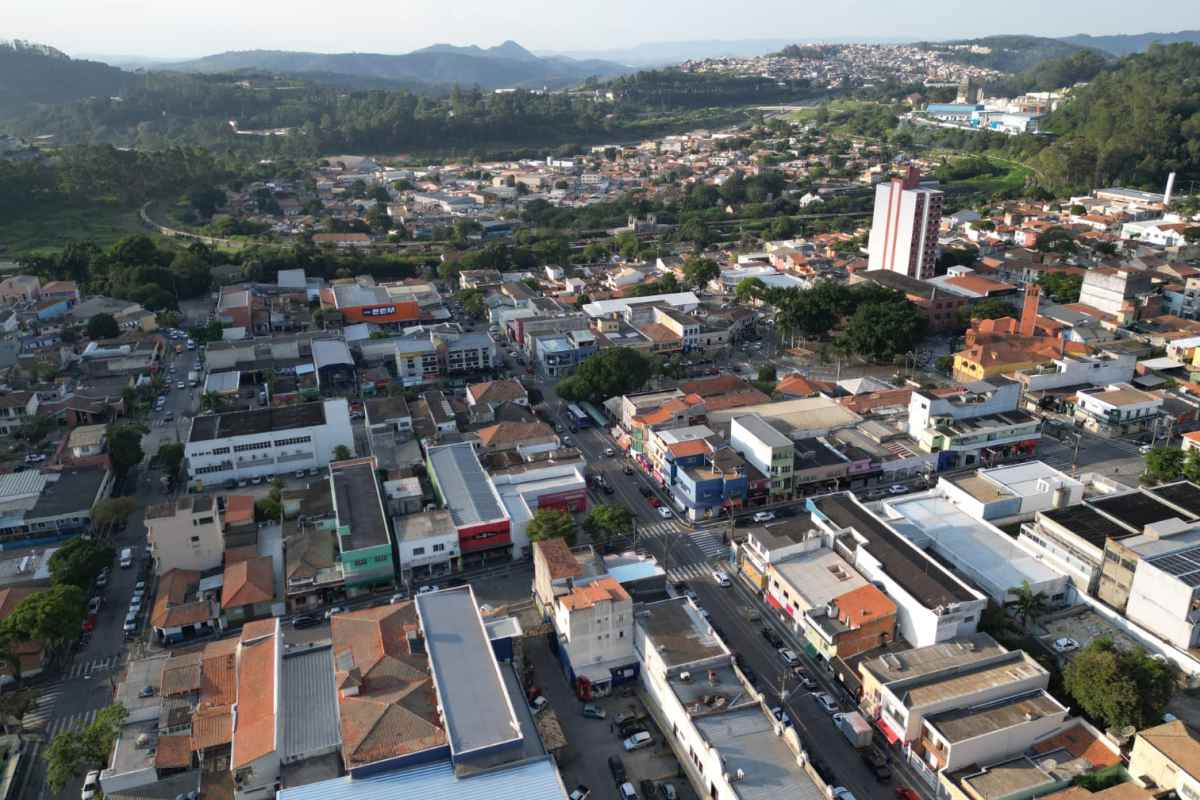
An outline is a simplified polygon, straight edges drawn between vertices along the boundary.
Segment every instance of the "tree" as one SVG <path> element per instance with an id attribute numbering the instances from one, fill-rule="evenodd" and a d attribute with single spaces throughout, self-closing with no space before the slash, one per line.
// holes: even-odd
<path id="1" fill-rule="evenodd" d="M 102 340 L 114 338 L 118 336 L 120 332 L 119 326 L 113 315 L 106 313 L 99 313 L 92 316 L 88 321 L 86 329 L 88 338 L 92 340 Z"/>
<path id="2" fill-rule="evenodd" d="M 113 548 L 99 543 L 93 540 L 77 537 L 60 546 L 49 558 L 48 565 L 52 583 L 56 585 L 72 585 L 85 589 L 91 585 L 92 581 L 100 571 L 111 563 L 114 553 Z"/>
<path id="3" fill-rule="evenodd" d="M 759 299 L 763 296 L 767 288 L 765 283 L 760 279 L 756 277 L 751 277 L 740 280 L 735 289 L 735 297 L 739 303 L 746 304 Z"/>
<path id="4" fill-rule="evenodd" d="M 838 346 L 845 350 L 879 362 L 889 361 L 896 356 L 912 349 L 924 335 L 927 321 L 910 302 L 903 301 L 886 303 L 870 303 L 860 306 L 849 319 L 844 332 L 837 340 Z"/>
<path id="5" fill-rule="evenodd" d="M 0 623 L 0 631 L 19 641 L 42 641 L 55 646 L 77 637 L 84 617 L 86 601 L 83 589 L 72 584 L 61 584 L 44 591 L 29 595 L 14 608 L 11 614 Z"/>
<path id="6" fill-rule="evenodd" d="M 341 445 L 337 445 L 334 450 L 334 461 L 343 461 L 352 458 L 352 453 L 348 446 L 343 444 Z"/>
<path id="7" fill-rule="evenodd" d="M 1140 729 L 1159 720 L 1175 688 L 1176 682 L 1175 668 L 1169 663 L 1152 658 L 1145 650 L 1139 647 L 1128 650 L 1118 648 L 1111 639 L 1104 637 L 1095 640 L 1074 655 L 1064 670 L 1064 687 L 1085 713 L 1105 727 L 1120 728 L 1131 725 Z"/>
<path id="8" fill-rule="evenodd" d="M 1200 226 L 1191 226 L 1183 230 L 1183 237 L 1188 244 L 1200 244 Z"/>
<path id="9" fill-rule="evenodd" d="M 1185 455 L 1181 449 L 1169 447 L 1159 447 L 1151 450 L 1145 457 L 1145 467 L 1144 477 L 1150 481 L 1157 483 L 1169 482 L 1179 478 L 1185 466 Z"/>
<path id="10" fill-rule="evenodd" d="M 772 364 L 767 364 L 759 368 L 757 379 L 760 382 L 768 383 L 776 381 L 777 377 L 777 372 L 776 367 Z"/>
<path id="11" fill-rule="evenodd" d="M 146 431 L 142 426 L 128 424 L 110 426 L 108 434 L 108 441 L 109 453 L 114 469 L 119 476 L 124 477 L 132 467 L 140 463 L 145 455 L 141 446 L 142 437 Z"/>
<path id="12" fill-rule="evenodd" d="M 633 522 L 633 515 L 626 507 L 613 504 L 603 504 L 594 507 L 589 511 L 583 522 L 582 527 L 589 535 L 593 545 L 600 549 L 604 548 L 611 539 L 627 534 L 632 530 Z"/>
<path id="13" fill-rule="evenodd" d="M 113 526 L 118 528 L 123 526 L 129 516 L 138 507 L 135 499 L 131 497 L 111 497 L 93 506 L 91 514 L 91 519 L 94 526 L 99 527 Z"/>
<path id="14" fill-rule="evenodd" d="M 467 289 L 460 294 L 459 298 L 464 310 L 471 316 L 477 319 L 482 318 L 486 309 L 484 293 L 478 289 Z"/>
<path id="15" fill-rule="evenodd" d="M 1044 593 L 1033 591 L 1028 580 L 1024 580 L 1021 585 L 1009 590 L 1017 595 L 1015 603 L 1017 614 L 1021 621 L 1022 628 L 1026 627 L 1030 618 L 1035 620 L 1046 610 L 1047 600 Z"/>
<path id="16" fill-rule="evenodd" d="M 998 297 L 994 298 L 987 298 L 964 308 L 967 317 L 972 320 L 996 319 L 1013 315 L 1018 313 L 1014 306 L 1005 298 Z"/>
<path id="17" fill-rule="evenodd" d="M 44 755 L 48 763 L 47 780 L 53 791 L 58 792 L 71 780 L 87 769 L 103 766 L 112 752 L 112 748 L 129 713 L 121 704 L 113 704 L 99 711 L 91 724 L 82 729 L 66 730 L 56 735 L 47 748 Z"/>
<path id="18" fill-rule="evenodd" d="M 1073 274 L 1056 272 L 1044 272 L 1039 274 L 1036 282 L 1043 288 L 1050 299 L 1057 303 L 1071 303 L 1078 302 L 1083 280 L 1082 276 Z"/>
<path id="19" fill-rule="evenodd" d="M 185 452 L 183 444 L 175 442 L 167 442 L 160 445 L 157 456 L 164 473 L 172 485 L 183 463 Z"/>
<path id="20" fill-rule="evenodd" d="M 570 514 L 562 510 L 550 508 L 537 510 L 528 524 L 527 531 L 530 541 L 538 541 L 552 539 L 564 539 L 568 545 L 573 545 L 575 538 L 575 524 Z"/>
<path id="21" fill-rule="evenodd" d="M 716 262 L 711 259 L 692 256 L 686 259 L 683 268 L 684 277 L 688 286 L 694 289 L 701 289 L 720 275 L 720 268 Z"/>
<path id="22" fill-rule="evenodd" d="M 559 382 L 557 392 L 560 397 L 569 401 L 585 401 L 601 402 L 611 397 L 626 394 L 643 386 L 653 373 L 654 362 L 638 351 L 623 346 L 606 349 L 587 358 L 579 365 L 574 375 Z"/>

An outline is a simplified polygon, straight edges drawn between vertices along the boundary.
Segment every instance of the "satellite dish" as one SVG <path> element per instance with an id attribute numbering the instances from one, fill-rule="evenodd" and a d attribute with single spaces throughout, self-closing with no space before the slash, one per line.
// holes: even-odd
<path id="1" fill-rule="evenodd" d="M 1118 732 L 1121 737 L 1125 739 L 1130 738 L 1136 734 L 1137 730 L 1136 726 L 1132 725 L 1128 725 L 1121 728 Z"/>
<path id="2" fill-rule="evenodd" d="M 1056 759 L 1051 758 L 1043 761 L 1042 765 L 1046 771 L 1052 771 L 1058 767 L 1058 763 Z"/>

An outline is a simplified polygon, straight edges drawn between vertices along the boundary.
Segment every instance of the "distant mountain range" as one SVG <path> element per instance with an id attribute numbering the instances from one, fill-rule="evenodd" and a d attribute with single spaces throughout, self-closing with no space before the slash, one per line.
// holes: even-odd
<path id="1" fill-rule="evenodd" d="M 72 59 L 60 51 L 48 46 L 20 41 L 0 42 L 0 117 L 16 116 L 28 110 L 32 105 L 66 103 L 93 96 L 110 96 L 122 93 L 134 78 L 132 74 L 100 62 Z"/>
<path id="2" fill-rule="evenodd" d="M 1095 49 L 1117 56 L 1123 56 L 1144 51 L 1151 45 L 1156 43 L 1165 44 L 1186 42 L 1193 43 L 1200 43 L 1200 30 L 1188 30 L 1171 33 L 1152 33 L 1097 36 L 1082 34 L 1061 38 L 1060 40 L 1077 46 Z"/>
<path id="3" fill-rule="evenodd" d="M 215 73 L 249 69 L 295 74 L 316 73 L 405 82 L 417 81 L 445 86 L 456 84 L 467 86 L 478 85 L 486 89 L 511 88 L 561 88 L 578 84 L 590 77 L 608 78 L 629 72 L 630 68 L 614 62 L 599 60 L 579 60 L 562 57 L 540 58 L 511 40 L 490 48 L 438 44 L 405 54 L 346 53 L 330 54 L 307 52 L 263 50 L 225 52 L 188 61 L 162 64 L 156 68 L 190 72 Z"/>
<path id="4" fill-rule="evenodd" d="M 648 42 L 624 48 L 542 53 L 547 57 L 564 56 L 580 59 L 598 59 L 626 64 L 637 67 L 649 67 L 676 64 L 690 60 L 731 57 L 753 57 L 775 52 L 790 44 L 795 43 L 795 39 L 770 39 L 669 41 L 671 42 Z"/>

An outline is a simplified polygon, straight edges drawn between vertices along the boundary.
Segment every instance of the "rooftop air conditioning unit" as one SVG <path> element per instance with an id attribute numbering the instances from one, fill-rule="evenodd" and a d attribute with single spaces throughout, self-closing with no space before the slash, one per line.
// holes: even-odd
<path id="1" fill-rule="evenodd" d="M 684 672 L 679 673 L 679 680 L 685 683 L 690 682 L 691 678 L 691 673 L 687 671 L 682 671 Z"/>

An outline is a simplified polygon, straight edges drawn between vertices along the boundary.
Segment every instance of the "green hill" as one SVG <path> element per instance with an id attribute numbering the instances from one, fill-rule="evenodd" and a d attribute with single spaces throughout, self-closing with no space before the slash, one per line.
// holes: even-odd
<path id="1" fill-rule="evenodd" d="M 1014 74 L 1025 72 L 1038 64 L 1047 60 L 1067 57 L 1085 49 L 1072 43 L 1052 38 L 1018 35 L 1004 35 L 942 42 L 920 42 L 915 45 L 923 49 L 939 52 L 947 60 Z M 986 48 L 988 52 L 975 52 L 960 48 L 965 45 Z"/>
<path id="2" fill-rule="evenodd" d="M 137 76 L 99 62 L 73 59 L 53 48 L 19 41 L 11 42 L 0 42 L 0 117 L 11 117 L 26 113 L 31 109 L 40 106 L 67 103 L 93 96 L 104 97 L 118 95 L 127 89 Z"/>
<path id="3" fill-rule="evenodd" d="M 1117 56 L 1123 56 L 1145 51 L 1153 44 L 1192 43 L 1200 43 L 1200 30 L 1186 30 L 1169 33 L 1151 33 L 1096 36 L 1081 34 L 1068 37 L 1062 37 L 1060 41 L 1082 47 L 1086 47 L 1098 50 Z"/>

